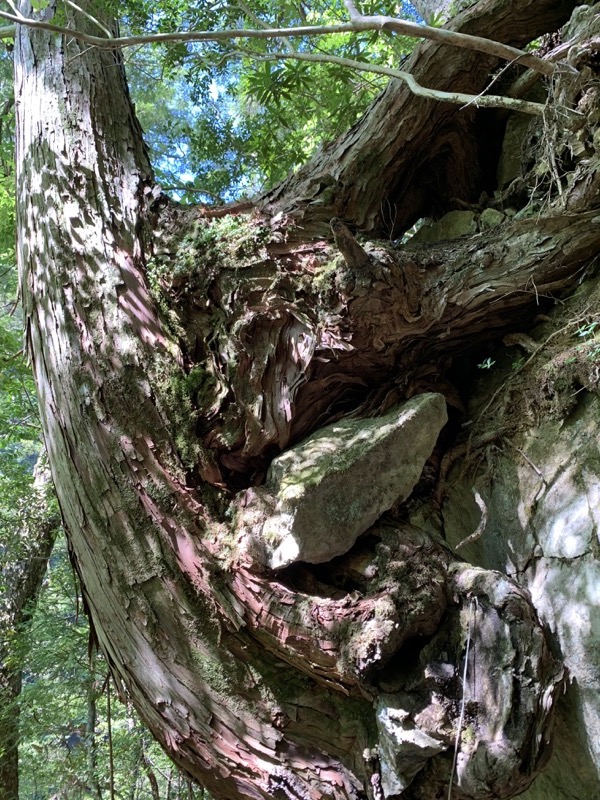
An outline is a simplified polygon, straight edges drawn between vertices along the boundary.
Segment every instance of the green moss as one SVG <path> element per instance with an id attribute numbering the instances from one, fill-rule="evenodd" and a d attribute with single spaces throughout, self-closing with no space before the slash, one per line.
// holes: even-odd
<path id="1" fill-rule="evenodd" d="M 268 259 L 268 254 L 263 247 L 271 240 L 272 234 L 270 229 L 244 217 L 231 215 L 215 220 L 199 220 L 194 227 L 180 240 L 171 269 L 173 276 L 179 278 L 206 278 L 223 269 L 244 269 L 258 260 Z"/>
<path id="2" fill-rule="evenodd" d="M 267 689 L 267 694 L 263 695 L 267 701 L 282 703 L 297 703 L 300 698 L 312 689 L 313 685 L 309 678 L 298 671 L 273 659 L 264 658 L 250 668 L 251 672 L 255 679 L 256 684 Z"/>
<path id="3" fill-rule="evenodd" d="M 148 261 L 146 269 L 150 294 L 158 310 L 158 315 L 165 330 L 174 342 L 184 342 L 189 348 L 193 347 L 193 342 L 189 341 L 177 307 L 172 304 L 171 292 L 168 288 L 171 284 L 171 270 L 170 261 L 163 261 L 159 259 L 153 259 Z"/>
<path id="4" fill-rule="evenodd" d="M 174 363 L 169 365 L 163 363 L 161 373 L 154 382 L 155 389 L 160 398 L 171 423 L 171 430 L 177 450 L 184 465 L 188 469 L 193 469 L 198 463 L 201 458 L 201 446 L 197 440 L 196 427 L 198 412 L 195 403 L 198 387 L 203 380 L 201 367 L 194 368 L 190 373 L 185 373 L 179 365 Z"/>
<path id="5" fill-rule="evenodd" d="M 345 734 L 359 737 L 368 742 L 378 742 L 378 734 L 374 710 L 372 702 L 365 699 L 332 695 L 332 701 L 338 713 L 341 727 Z"/>
<path id="6" fill-rule="evenodd" d="M 320 266 L 315 272 L 311 278 L 311 287 L 319 293 L 323 293 L 331 289 L 336 276 L 341 271 L 347 269 L 346 265 L 341 255 L 336 255 L 332 260 Z"/>
<path id="7" fill-rule="evenodd" d="M 231 695 L 235 690 L 235 684 L 232 680 L 232 676 L 228 675 L 222 663 L 218 659 L 209 657 L 196 650 L 192 650 L 192 662 L 196 669 L 196 675 L 200 678 L 202 682 L 207 684 L 214 690 L 224 696 Z"/>
<path id="8" fill-rule="evenodd" d="M 158 485 L 152 482 L 148 482 L 147 486 L 145 487 L 147 495 L 150 497 L 157 506 L 163 508 L 167 507 L 172 500 L 174 494 L 172 489 L 166 484 Z"/>
<path id="9" fill-rule="evenodd" d="M 476 736 L 475 731 L 473 725 L 468 725 L 461 731 L 461 739 L 463 746 L 467 746 L 471 744 L 476 741 Z"/>

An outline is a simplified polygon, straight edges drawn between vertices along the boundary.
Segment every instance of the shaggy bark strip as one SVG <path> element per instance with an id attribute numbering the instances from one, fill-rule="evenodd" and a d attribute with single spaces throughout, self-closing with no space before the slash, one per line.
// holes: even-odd
<path id="1" fill-rule="evenodd" d="M 322 240 L 308 246 L 295 243 L 281 244 L 282 231 L 259 219 L 242 220 L 225 245 L 238 254 L 237 265 L 213 248 L 221 228 L 168 208 L 163 210 L 165 230 L 178 221 L 177 238 L 169 244 L 163 233 L 161 257 L 177 267 L 176 283 L 171 277 L 172 265 L 162 271 L 160 281 L 195 371 L 197 381 L 198 431 L 213 460 L 201 467 L 204 477 L 215 484 L 234 474 L 261 476 L 273 452 L 301 439 L 314 429 L 317 418 L 325 422 L 351 409 L 357 414 L 380 412 L 418 392 L 437 390 L 445 361 L 477 339 L 480 343 L 498 336 L 517 320 L 531 318 L 540 312 L 540 300 L 562 290 L 599 250 L 600 234 L 595 211 L 567 214 L 554 212 L 502 224 L 503 239 L 498 239 L 498 228 L 468 237 L 436 244 L 395 247 L 377 242 L 362 247 L 355 241 L 349 256 L 347 238 L 341 243 L 343 260 L 336 251 L 340 243 Z"/>

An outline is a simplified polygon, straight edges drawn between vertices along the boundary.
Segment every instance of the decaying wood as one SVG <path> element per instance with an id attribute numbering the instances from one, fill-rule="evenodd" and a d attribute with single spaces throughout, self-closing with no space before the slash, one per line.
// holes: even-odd
<path id="1" fill-rule="evenodd" d="M 354 230 L 384 231 L 382 206 L 399 207 L 392 229 L 399 232 L 426 210 L 427 176 L 444 169 L 441 195 L 454 183 L 464 200 L 478 183 L 461 175 L 474 150 L 477 114 L 411 101 L 393 84 L 352 131 L 259 202 L 257 212 L 224 233 L 201 212 L 171 205 L 156 188 L 115 56 L 22 30 L 18 40 L 19 248 L 27 331 L 53 476 L 98 639 L 114 674 L 168 753 L 217 798 L 301 798 L 343 800 L 392 796 L 394 781 L 409 781 L 403 797 L 424 800 L 447 790 L 463 692 L 469 691 L 469 738 L 461 741 L 457 797 L 494 799 L 523 791 L 544 763 L 561 672 L 526 594 L 504 576 L 463 565 L 434 535 L 408 524 L 400 512 L 380 521 L 354 550 L 318 570 L 297 563 L 277 575 L 257 566 L 236 538 L 235 512 L 247 490 L 262 480 L 272 455 L 325 423 L 345 415 L 374 415 L 421 391 L 448 386 L 442 373 L 450 358 L 477 337 L 498 335 L 534 313 L 539 297 L 570 285 L 596 255 L 600 238 L 594 210 L 560 212 L 550 199 L 541 212 L 459 240 L 432 245 L 362 240 Z M 564 20 L 572 5 L 539 0 L 518 5 L 484 0 L 456 21 L 460 28 L 519 44 Z M 442 56 L 426 45 L 413 58 L 415 72 L 440 88 L 453 81 L 472 92 L 484 87 L 491 64 L 464 51 Z M 391 719 L 435 743 L 415 776 L 389 759 L 407 745 L 383 727 Z M 473 684 L 462 688 L 460 678 L 473 597 L 479 614 L 470 634 L 476 641 Z M 510 681 L 496 678 L 498 652 Z M 456 157 L 458 180 L 445 155 Z"/>
<path id="2" fill-rule="evenodd" d="M 341 253 L 348 268 L 352 270 L 365 268 L 369 262 L 369 255 L 357 241 L 348 228 L 338 217 L 331 220 L 331 227 L 337 249 Z"/>

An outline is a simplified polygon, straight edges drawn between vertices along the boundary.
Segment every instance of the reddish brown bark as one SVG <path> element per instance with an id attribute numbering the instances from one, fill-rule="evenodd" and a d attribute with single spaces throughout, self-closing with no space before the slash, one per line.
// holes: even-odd
<path id="1" fill-rule="evenodd" d="M 400 180 L 412 188 L 416 164 L 440 165 L 436 148 L 414 149 L 413 138 L 428 127 L 445 148 L 463 122 L 457 111 L 416 103 L 411 131 L 396 128 L 408 98 L 394 85 L 347 138 L 328 149 L 319 163 L 326 177 L 335 171 L 335 199 L 326 199 L 316 163 L 263 199 L 245 234 L 259 239 L 248 263 L 235 251 L 227 264 L 206 254 L 198 214 L 167 205 L 156 189 L 116 56 L 20 30 L 18 46 L 20 260 L 28 341 L 36 375 L 49 458 L 93 624 L 116 681 L 126 688 L 146 722 L 174 759 L 219 798 L 357 798 L 391 796 L 385 749 L 391 743 L 375 717 L 388 712 L 436 742 L 439 754 L 423 765 L 404 796 L 424 799 L 438 795 L 448 783 L 460 710 L 462 665 L 467 639 L 477 641 L 477 676 L 494 675 L 498 655 L 517 683 L 487 680 L 470 688 L 470 742 L 462 741 L 457 797 L 504 798 L 523 790 L 543 765 L 560 671 L 527 596 L 503 576 L 463 566 L 438 538 L 407 523 L 400 514 L 378 524 L 354 552 L 319 570 L 296 565 L 279 574 L 265 572 L 239 544 L 233 514 L 245 500 L 241 490 L 260 481 L 272 455 L 335 416 L 379 412 L 436 383 L 444 362 L 472 336 L 500 331 L 529 312 L 539 292 L 566 286 L 597 250 L 599 236 L 587 211 L 567 217 L 555 211 L 453 244 L 399 249 L 365 246 L 370 263 L 322 271 L 335 253 L 329 223 L 334 211 L 356 226 L 382 229 L 380 206 L 385 197 L 395 204 Z M 543 0 L 513 5 L 485 0 L 463 20 L 468 32 L 491 32 L 516 45 L 563 19 L 565 10 Z M 443 69 L 471 91 L 482 84 L 491 65 L 464 51 L 443 59 L 427 45 L 413 61 L 432 81 Z M 164 292 L 162 318 L 150 294 L 150 255 Z M 416 207 L 397 216 L 399 226 L 421 211 L 424 195 L 416 185 Z M 180 265 L 184 249 L 192 265 L 174 275 L 164 264 Z M 366 574 L 355 566 L 362 547 L 370 568 Z"/>
<path id="2" fill-rule="evenodd" d="M 176 289 L 168 271 L 162 281 L 185 336 L 187 351 L 209 374 L 212 385 L 205 393 L 199 426 L 208 451 L 215 454 L 220 472 L 213 461 L 205 467 L 204 476 L 216 483 L 231 472 L 260 475 L 275 447 L 282 449 L 314 429 L 316 419 L 330 420 L 351 410 L 364 415 L 383 411 L 416 392 L 444 388 L 443 373 L 450 356 L 472 345 L 475 335 L 479 344 L 536 315 L 540 299 L 560 289 L 596 254 L 600 241 L 594 210 L 574 215 L 552 212 L 547 217 L 504 222 L 501 240 L 497 229 L 455 242 L 397 248 L 380 241 L 368 247 L 369 263 L 358 269 L 349 269 L 333 245 L 321 240 L 312 245 L 261 245 L 269 254 L 268 260 L 247 254 L 243 270 L 222 269 L 213 261 L 209 281 L 199 280 L 194 271 L 178 275 Z M 190 230 L 195 214 L 175 214 L 168 222 Z M 200 261 L 207 256 L 207 250 L 199 244 L 193 255 Z M 264 292 L 266 270 L 277 276 Z M 178 261 L 176 246 L 168 257 Z M 222 358 L 219 348 L 227 349 L 228 359 Z M 259 218 L 250 224 L 262 230 Z"/>

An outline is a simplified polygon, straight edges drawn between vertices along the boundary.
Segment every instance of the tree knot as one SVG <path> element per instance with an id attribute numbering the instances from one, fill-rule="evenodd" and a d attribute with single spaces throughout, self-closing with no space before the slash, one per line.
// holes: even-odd
<path id="1" fill-rule="evenodd" d="M 347 226 L 341 219 L 335 217 L 330 220 L 330 225 L 334 238 L 337 247 L 350 269 L 360 269 L 366 267 L 370 260 L 370 256 L 357 241 Z"/>

